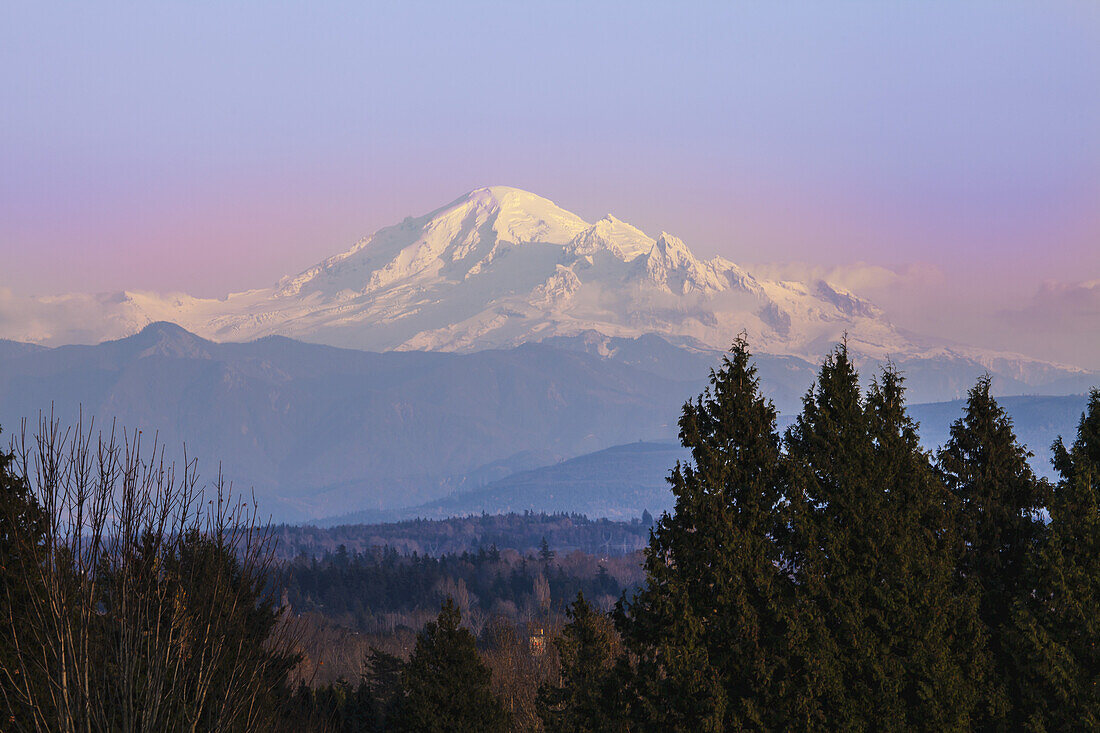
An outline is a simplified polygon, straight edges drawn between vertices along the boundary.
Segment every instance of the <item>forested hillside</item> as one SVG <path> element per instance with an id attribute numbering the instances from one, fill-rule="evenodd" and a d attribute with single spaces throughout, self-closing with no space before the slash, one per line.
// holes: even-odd
<path id="1" fill-rule="evenodd" d="M 278 541 L 276 552 L 281 559 L 294 559 L 301 555 L 312 557 L 335 552 L 340 548 L 351 554 L 383 547 L 391 548 L 402 554 L 417 554 L 437 557 L 443 554 L 477 553 L 493 547 L 500 551 L 514 550 L 523 555 L 539 552 L 545 542 L 561 556 L 577 550 L 606 557 L 631 553 L 645 547 L 654 514 L 644 512 L 628 522 L 589 518 L 579 514 L 551 513 L 476 514 L 442 519 L 416 519 L 380 524 L 342 524 L 326 527 L 291 525 L 278 525 L 272 529 Z M 659 480 L 665 481 L 663 469 Z"/>

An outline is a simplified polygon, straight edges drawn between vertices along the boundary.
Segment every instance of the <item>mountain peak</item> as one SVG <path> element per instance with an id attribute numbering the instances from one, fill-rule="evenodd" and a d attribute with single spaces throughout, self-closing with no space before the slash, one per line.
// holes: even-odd
<path id="1" fill-rule="evenodd" d="M 210 342 L 194 334 L 174 323 L 163 321 L 156 321 L 148 324 L 140 332 L 115 343 L 126 343 L 136 349 L 141 357 L 152 356 L 166 356 L 178 358 L 210 358 L 209 350 Z"/>
<path id="2" fill-rule="evenodd" d="M 902 356 L 927 350 L 896 330 L 876 308 L 849 293 L 810 284 L 759 280 L 724 258 L 699 259 L 683 241 L 663 231 L 656 239 L 610 214 L 590 223 L 537 194 L 507 185 L 476 188 L 435 210 L 382 229 L 298 275 L 284 278 L 273 288 L 230 294 L 226 299 L 198 299 L 181 294 L 129 293 L 117 302 L 94 300 L 93 305 L 130 330 L 152 321 L 173 320 L 204 336 L 242 341 L 276 333 L 332 345 L 378 350 L 413 349 L 469 351 L 513 345 L 592 331 L 616 338 L 657 334 L 677 343 L 726 349 L 732 335 L 745 330 L 761 352 L 813 356 L 848 332 L 865 354 Z M 200 354 L 214 347 L 167 324 L 153 323 L 129 344 L 149 353 Z"/>
<path id="3" fill-rule="evenodd" d="M 649 253 L 655 242 L 639 229 L 608 214 L 574 238 L 569 246 L 571 253 L 577 256 L 588 256 L 602 250 L 608 251 L 624 261 Z"/>
<path id="4" fill-rule="evenodd" d="M 167 339 L 186 339 L 203 340 L 198 337 L 177 324 L 167 321 L 154 321 L 143 327 L 133 338 L 143 341 L 149 341 Z"/>
<path id="5" fill-rule="evenodd" d="M 491 200 L 502 204 L 507 201 L 527 199 L 548 202 L 545 198 L 526 190 L 510 186 L 494 185 L 476 188 L 463 195 L 459 200 Z"/>
<path id="6" fill-rule="evenodd" d="M 351 248 L 268 290 L 231 295 L 225 302 L 182 300 L 172 308 L 142 301 L 143 323 L 177 313 L 181 322 L 202 334 L 245 339 L 276 333 L 335 345 L 371 349 L 473 350 L 509 346 L 587 331 L 632 338 L 655 332 L 677 343 L 727 347 L 730 335 L 745 330 L 764 351 L 802 354 L 851 331 L 877 350 L 900 354 L 912 348 L 880 315 L 846 293 L 758 281 L 726 259 L 698 259 L 682 240 L 664 231 L 655 239 L 609 213 L 591 224 L 542 196 L 509 185 L 476 188 L 433 211 L 380 230 Z"/>
<path id="7" fill-rule="evenodd" d="M 451 219 L 458 215 L 465 219 L 473 214 L 479 224 L 489 223 L 500 240 L 515 243 L 536 242 L 562 244 L 566 243 L 589 226 L 583 219 L 546 198 L 518 188 L 503 186 L 491 186 L 476 189 L 464 195 L 448 206 L 436 213 L 440 218 Z"/>
<path id="8" fill-rule="evenodd" d="M 700 264 L 685 243 L 677 237 L 666 232 L 662 231 L 655 242 L 650 255 L 650 259 L 659 259 L 663 266 L 674 269 L 682 269 L 697 268 Z"/>

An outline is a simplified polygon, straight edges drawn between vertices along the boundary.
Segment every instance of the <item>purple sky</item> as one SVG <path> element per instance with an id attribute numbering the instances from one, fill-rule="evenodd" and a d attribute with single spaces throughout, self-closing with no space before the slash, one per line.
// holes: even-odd
<path id="1" fill-rule="evenodd" d="M 1072 288 L 1100 277 L 1100 4 L 997 2 L 982 3 L 760 3 L 755 6 L 623 3 L 487 3 L 269 4 L 2 4 L 0 23 L 0 286 L 20 295 L 123 289 L 183 290 L 205 296 L 270 284 L 407 215 L 424 213 L 474 187 L 501 183 L 533 190 L 590 219 L 611 212 L 651 233 L 668 229 L 704 256 L 719 253 L 745 264 L 793 260 L 822 268 L 860 261 L 927 274 L 901 287 L 868 288 L 903 326 L 1009 349 L 1012 323 L 1058 311 L 1063 288 L 1078 320 L 1052 356 L 1100 365 L 1100 351 L 1075 352 L 1070 340 L 1100 333 L 1100 287 Z"/>

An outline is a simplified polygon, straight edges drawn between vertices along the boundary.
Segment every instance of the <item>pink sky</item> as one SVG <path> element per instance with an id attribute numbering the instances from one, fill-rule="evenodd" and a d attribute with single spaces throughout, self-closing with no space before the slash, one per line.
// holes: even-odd
<path id="1" fill-rule="evenodd" d="M 1100 347 L 1080 346 L 1100 332 L 1100 288 L 1073 288 L 1100 278 L 1100 8 L 1086 3 L 1025 4 L 992 2 L 949 7 L 913 4 L 651 9 L 634 4 L 561 4 L 537 9 L 508 3 L 479 3 L 450 11 L 429 3 L 311 9 L 254 5 L 100 6 L 93 8 L 14 3 L 0 13 L 0 208 L 0 286 L 19 295 L 135 289 L 182 290 L 203 296 L 268 285 L 409 214 L 421 214 L 479 185 L 504 184 L 533 190 L 590 219 L 611 212 L 651 233 L 670 230 L 703 256 L 719 253 L 745 264 L 783 262 L 835 267 L 860 262 L 941 275 L 869 291 L 901 325 L 949 337 L 1100 366 Z M 1006 312 L 1060 314 L 1062 337 L 1021 337 Z M 1054 293 L 1074 293 L 1061 312 Z"/>

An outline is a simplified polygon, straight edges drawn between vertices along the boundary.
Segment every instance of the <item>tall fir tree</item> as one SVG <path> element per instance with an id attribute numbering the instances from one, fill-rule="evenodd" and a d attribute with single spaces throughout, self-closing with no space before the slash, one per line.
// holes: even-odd
<path id="1" fill-rule="evenodd" d="M 622 652 L 620 640 L 609 617 L 597 611 L 579 594 L 567 612 L 568 622 L 555 642 L 560 662 L 560 677 L 557 685 L 544 684 L 540 687 L 537 703 L 539 717 L 548 733 L 596 733 L 628 730 L 629 717 L 620 694 L 620 678 L 617 674 Z"/>
<path id="2" fill-rule="evenodd" d="M 890 624 L 888 648 L 899 657 L 904 671 L 900 688 L 906 728 L 933 730 L 970 729 L 990 670 L 986 635 L 978 614 L 978 597 L 971 586 L 960 582 L 955 571 L 964 548 L 957 524 L 959 504 L 935 470 L 931 455 L 921 449 L 916 425 L 905 409 L 903 377 L 889 365 L 872 384 L 866 400 L 869 433 L 874 446 L 874 488 L 883 498 L 887 551 L 881 559 L 887 583 L 881 600 Z"/>
<path id="3" fill-rule="evenodd" d="M 1014 606 L 1032 596 L 1035 578 L 1029 560 L 1044 532 L 1041 514 L 1045 492 L 1044 484 L 1036 479 L 1027 461 L 1031 454 L 1017 442 L 1009 416 L 990 394 L 991 380 L 987 374 L 970 390 L 964 415 L 952 424 L 948 441 L 938 455 L 938 467 L 948 487 L 959 503 L 959 527 L 964 549 L 958 564 L 961 582 L 970 586 L 978 596 L 979 617 L 986 629 L 993 667 L 988 683 L 984 687 L 977 726 L 993 730 L 1019 730 L 1024 723 L 1024 714 L 1017 702 L 1026 696 L 1024 671 L 1016 663 Z"/>
<path id="4" fill-rule="evenodd" d="M 390 723 L 399 707 L 403 693 L 401 676 L 404 668 L 404 662 L 396 656 L 379 649 L 371 647 L 367 657 L 361 685 L 367 693 L 371 702 L 372 724 L 371 730 L 386 731 Z"/>
<path id="5" fill-rule="evenodd" d="M 785 440 L 790 461 L 791 555 L 799 596 L 798 624 L 790 652 L 803 671 L 806 696 L 797 725 L 801 729 L 900 730 L 916 729 L 961 730 L 969 727 L 974 695 L 970 676 L 982 667 L 980 634 L 973 608 L 954 580 L 954 562 L 949 495 L 932 471 L 929 457 L 918 448 L 915 426 L 905 412 L 901 376 L 887 368 L 864 401 L 846 345 L 841 345 L 825 362 Z"/>
<path id="6" fill-rule="evenodd" d="M 653 530 L 645 559 L 646 587 L 619 612 L 619 624 L 627 646 L 637 657 L 637 726 L 663 730 L 772 729 L 782 727 L 789 706 L 783 697 L 789 691 L 783 651 L 786 635 L 786 608 L 793 593 L 780 545 L 784 523 L 782 470 L 774 406 L 760 395 L 757 373 L 744 337 L 738 338 L 702 396 L 685 405 L 679 422 L 681 443 L 691 450 L 692 461 L 677 465 L 668 478 L 676 501 L 674 514 L 662 516 Z"/>
<path id="7" fill-rule="evenodd" d="M 428 623 L 418 636 L 413 653 L 404 669 L 402 678 L 405 695 L 398 709 L 395 729 L 412 733 L 437 733 L 465 731 L 503 732 L 509 728 L 509 718 L 490 688 L 490 672 L 479 657 L 474 636 L 460 625 L 461 614 L 453 599 L 447 598 L 436 621 Z"/>
<path id="8" fill-rule="evenodd" d="M 1100 730 L 1100 390 L 1093 389 L 1079 425 L 1076 440 L 1068 449 L 1060 437 L 1053 446 L 1053 463 L 1060 477 L 1049 501 L 1049 531 L 1031 566 L 1031 573 L 1037 584 L 1034 593 L 1016 603 L 1016 618 L 1019 631 L 1016 666 L 1021 671 L 1022 685 L 1018 716 L 1020 727 L 1036 731 L 1075 730 Z"/>
<path id="9" fill-rule="evenodd" d="M 799 660 L 805 678 L 806 700 L 798 709 L 800 730 L 820 730 L 830 725 L 856 730 L 867 728 L 872 720 L 896 717 L 896 711 L 884 711 L 875 694 L 898 675 L 891 658 L 876 642 L 874 627 L 867 624 L 867 581 L 876 571 L 882 551 L 880 498 L 866 484 L 873 470 L 873 452 L 856 372 L 843 346 L 822 364 L 816 383 L 803 399 L 803 409 L 785 435 L 789 461 L 791 513 L 791 560 L 799 591 L 799 623 L 792 641 L 792 658 Z"/>

